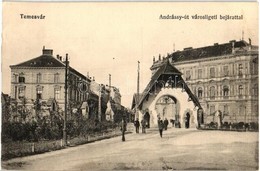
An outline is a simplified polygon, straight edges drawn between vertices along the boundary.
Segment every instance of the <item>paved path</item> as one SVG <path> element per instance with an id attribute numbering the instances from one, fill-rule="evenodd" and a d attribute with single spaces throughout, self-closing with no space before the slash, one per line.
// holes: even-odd
<path id="1" fill-rule="evenodd" d="M 111 170 L 198 170 L 256 170 L 258 167 L 258 133 L 252 132 L 237 132 L 215 131 L 202 131 L 194 129 L 179 129 L 171 128 L 164 132 L 164 137 L 160 139 L 158 130 L 152 128 L 145 134 L 130 134 L 126 135 L 126 142 L 121 142 L 121 137 L 117 137 L 92 143 L 66 149 L 33 156 L 13 159 L 8 161 L 2 162 L 2 169 L 25 170 Z"/>

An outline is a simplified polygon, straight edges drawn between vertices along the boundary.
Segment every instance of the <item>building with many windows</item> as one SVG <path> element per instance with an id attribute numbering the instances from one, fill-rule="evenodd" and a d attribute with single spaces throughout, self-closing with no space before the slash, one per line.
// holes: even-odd
<path id="1" fill-rule="evenodd" d="M 62 60 L 62 56 L 57 55 L 55 58 L 53 55 L 53 50 L 44 47 L 40 56 L 16 65 L 11 65 L 11 92 L 10 96 L 14 104 L 27 107 L 31 112 L 29 112 L 27 120 L 31 120 L 36 117 L 35 105 L 40 104 L 43 115 L 50 115 L 50 113 L 54 111 L 62 114 L 65 108 L 65 81 L 66 61 Z M 105 116 L 110 90 L 111 92 L 111 99 L 113 103 L 113 107 L 116 105 L 121 107 L 121 96 L 118 88 L 112 86 L 111 89 L 105 85 L 96 83 L 93 76 L 93 81 L 90 76 L 86 76 L 69 66 L 68 65 L 67 87 L 67 95 L 68 99 L 67 103 L 68 111 L 68 119 L 80 113 L 85 117 L 91 119 L 98 119 L 105 120 Z M 15 112 L 11 119 L 11 120 L 20 121 L 21 119 L 19 112 Z"/>
<path id="2" fill-rule="evenodd" d="M 11 95 L 10 93 L 11 98 L 17 100 L 26 99 L 27 102 L 32 103 L 37 99 L 41 101 L 49 102 L 55 100 L 57 104 L 60 109 L 64 110 L 65 96 L 65 61 L 63 61 L 61 56 L 57 55 L 57 57 L 53 57 L 53 50 L 49 49 L 45 49 L 44 47 L 40 56 L 16 65 L 11 65 Z M 79 104 L 87 100 L 89 86 L 91 80 L 71 67 L 68 67 L 68 98 L 71 104 Z"/>
<path id="3" fill-rule="evenodd" d="M 243 40 L 237 41 L 233 40 L 227 43 L 221 44 L 215 43 L 215 45 L 198 48 L 191 48 L 193 47 L 186 48 L 181 51 L 176 51 L 161 59 L 161 55 L 157 61 L 155 59 L 151 68 L 153 74 L 164 64 L 167 58 L 182 74 L 183 79 L 189 87 L 193 94 L 198 98 L 204 113 L 204 122 L 208 123 L 213 121 L 216 122 L 216 113 L 220 113 L 224 122 L 258 122 L 258 118 L 259 114 L 258 109 L 258 46 L 253 46 L 249 38 L 249 43 Z"/>

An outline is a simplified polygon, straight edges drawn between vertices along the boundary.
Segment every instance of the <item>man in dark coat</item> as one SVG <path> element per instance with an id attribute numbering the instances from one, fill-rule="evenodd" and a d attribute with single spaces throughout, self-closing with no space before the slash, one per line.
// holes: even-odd
<path id="1" fill-rule="evenodd" d="M 141 123 L 142 127 L 142 133 L 146 133 L 146 129 L 145 131 L 146 127 L 146 123 L 145 119 L 142 119 Z"/>
<path id="2" fill-rule="evenodd" d="M 165 118 L 164 123 L 165 130 L 167 130 L 168 125 L 169 123 L 167 119 L 168 118 Z"/>
<path id="3" fill-rule="evenodd" d="M 122 119 L 121 123 L 120 126 L 121 124 L 122 137 L 122 141 L 125 141 L 125 133 L 127 124 L 125 120 L 126 119 Z"/>
<path id="4" fill-rule="evenodd" d="M 139 123 L 138 117 L 135 122 L 134 123 L 134 124 L 136 128 L 136 133 L 139 133 L 140 121 Z"/>
<path id="5" fill-rule="evenodd" d="M 162 137 L 164 126 L 163 121 L 159 119 L 158 122 L 158 126 L 161 139 Z"/>
<path id="6" fill-rule="evenodd" d="M 189 128 L 190 122 L 190 115 L 191 114 L 187 113 L 185 119 L 185 127 L 188 128 Z"/>

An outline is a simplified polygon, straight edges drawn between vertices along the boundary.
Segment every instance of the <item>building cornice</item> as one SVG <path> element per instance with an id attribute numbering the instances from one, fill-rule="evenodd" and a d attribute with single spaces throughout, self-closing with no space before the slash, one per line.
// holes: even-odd
<path id="1" fill-rule="evenodd" d="M 18 66 L 10 65 L 10 68 L 13 69 L 30 69 L 34 70 L 45 69 L 64 69 L 65 71 L 65 67 L 30 67 Z"/>
<path id="2" fill-rule="evenodd" d="M 170 63 L 173 63 L 175 65 L 190 64 L 198 62 L 206 62 L 219 60 L 226 59 L 230 59 L 239 57 L 244 56 L 251 56 L 258 55 L 258 52 L 250 53 L 246 52 L 248 53 L 233 54 L 229 55 L 217 56 L 210 57 L 201 59 L 193 60 L 186 61 L 174 62 L 174 60 Z"/>

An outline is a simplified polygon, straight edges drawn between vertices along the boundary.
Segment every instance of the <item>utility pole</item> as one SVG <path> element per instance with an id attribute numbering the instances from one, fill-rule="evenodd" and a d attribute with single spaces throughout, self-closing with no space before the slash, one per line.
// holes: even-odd
<path id="1" fill-rule="evenodd" d="M 109 92 L 110 90 L 109 95 L 109 100 L 110 98 L 111 86 L 111 74 L 109 74 Z"/>
<path id="2" fill-rule="evenodd" d="M 101 98 L 102 92 L 101 94 L 102 88 L 100 84 L 99 87 L 99 95 L 98 108 L 98 119 L 100 123 L 101 121 Z"/>
<path id="3" fill-rule="evenodd" d="M 67 92 L 68 86 L 68 54 L 66 54 L 65 69 L 65 107 L 64 118 L 63 133 L 63 137 L 65 147 L 67 144 L 67 134 L 66 130 L 67 116 L 67 99 L 68 101 L 67 97 L 68 98 L 67 94 L 69 93 Z"/>
<path id="4" fill-rule="evenodd" d="M 140 61 L 138 61 L 138 67 L 137 74 L 138 72 L 137 81 L 137 95 L 136 110 L 136 118 L 139 118 L 138 108 L 139 102 L 139 92 L 140 78 Z"/>

